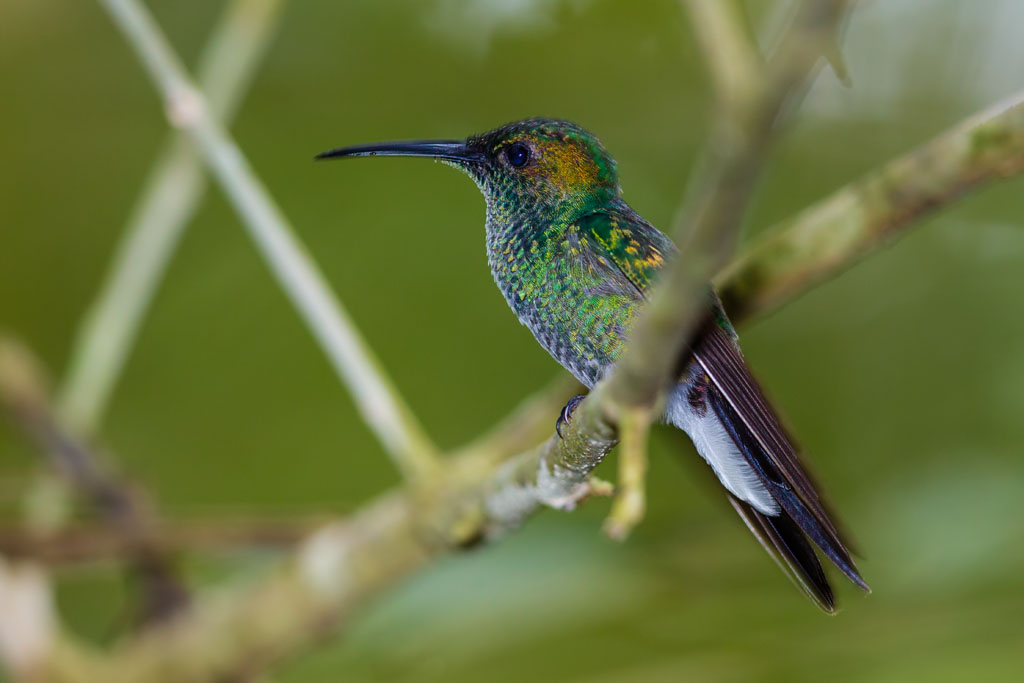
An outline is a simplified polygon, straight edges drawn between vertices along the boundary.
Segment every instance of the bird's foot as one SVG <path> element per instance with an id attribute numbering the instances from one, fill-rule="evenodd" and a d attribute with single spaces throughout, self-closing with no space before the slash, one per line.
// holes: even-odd
<path id="1" fill-rule="evenodd" d="M 556 432 L 560 438 L 563 438 L 562 431 L 562 427 L 569 423 L 576 408 L 581 401 L 585 398 L 585 394 L 578 394 L 569 399 L 561 411 L 555 425 Z"/>

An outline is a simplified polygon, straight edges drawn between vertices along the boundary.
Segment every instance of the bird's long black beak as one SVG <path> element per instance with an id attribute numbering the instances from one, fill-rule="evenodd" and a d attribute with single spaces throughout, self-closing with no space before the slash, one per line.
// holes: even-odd
<path id="1" fill-rule="evenodd" d="M 376 156 L 426 157 L 464 163 L 471 163 L 484 161 L 484 154 L 468 146 L 465 141 L 449 140 L 428 140 L 426 141 L 404 141 L 366 144 L 338 148 L 317 155 L 315 159 Z"/>

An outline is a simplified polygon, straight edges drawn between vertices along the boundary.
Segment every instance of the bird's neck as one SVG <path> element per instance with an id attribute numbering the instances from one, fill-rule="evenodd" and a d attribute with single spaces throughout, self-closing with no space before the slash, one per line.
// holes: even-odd
<path id="1" fill-rule="evenodd" d="M 488 202 L 486 226 L 489 258 L 493 260 L 500 257 L 507 261 L 510 255 L 514 258 L 524 258 L 531 254 L 540 255 L 539 247 L 551 239 L 556 238 L 578 217 L 578 212 L 565 211 L 560 207 L 556 210 L 536 210 L 536 207 L 523 206 L 518 203 Z"/>
<path id="2" fill-rule="evenodd" d="M 515 265 L 517 272 L 535 259 L 543 256 L 541 246 L 564 231 L 566 224 L 559 220 L 554 221 L 537 215 L 519 215 L 509 216 L 488 212 L 486 230 L 488 258 L 493 272 L 498 276 L 499 272 L 506 272 L 510 269 L 506 267 L 497 268 L 507 263 Z"/>
<path id="3" fill-rule="evenodd" d="M 492 262 L 500 257 L 507 261 L 510 255 L 517 259 L 531 254 L 541 258 L 547 251 L 543 248 L 549 241 L 562 239 L 570 226 L 582 217 L 597 211 L 613 209 L 622 200 L 615 198 L 610 201 L 594 201 L 583 198 L 561 202 L 554 206 L 533 204 L 519 200 L 509 201 L 498 197 L 488 196 L 487 201 L 486 226 L 488 254 Z"/>
<path id="4" fill-rule="evenodd" d="M 512 205 L 488 200 L 486 230 L 488 262 L 496 283 L 513 309 L 520 313 L 523 306 L 528 306 L 540 283 L 538 279 L 560 259 L 567 258 L 568 251 L 563 246 L 574 223 L 583 216 L 602 209 L 603 205 L 568 204 L 553 211 L 537 211 L 517 203 Z"/>

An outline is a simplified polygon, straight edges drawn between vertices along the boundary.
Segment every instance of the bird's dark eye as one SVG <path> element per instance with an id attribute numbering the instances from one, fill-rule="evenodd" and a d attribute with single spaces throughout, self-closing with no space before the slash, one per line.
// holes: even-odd
<path id="1" fill-rule="evenodd" d="M 522 168 L 530 161 L 530 150 L 525 144 L 511 144 L 506 151 L 506 158 L 509 164 L 515 168 Z"/>

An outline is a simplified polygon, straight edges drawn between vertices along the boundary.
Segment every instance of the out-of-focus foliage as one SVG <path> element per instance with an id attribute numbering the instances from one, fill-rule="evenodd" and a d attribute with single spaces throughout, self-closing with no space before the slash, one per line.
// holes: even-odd
<path id="1" fill-rule="evenodd" d="M 603 500 L 569 516 L 549 511 L 497 548 L 446 561 L 371 608 L 337 641 L 284 667 L 281 681 L 678 681 L 831 680 L 913 681 L 1016 680 L 1024 666 L 1024 423 L 1023 188 L 1019 180 L 983 192 L 787 308 L 742 330 L 748 357 L 781 407 L 862 546 L 871 597 L 843 587 L 841 615 L 825 618 L 789 586 L 723 502 L 684 439 L 660 432 L 654 442 L 649 518 L 623 547 L 598 535 Z M 483 203 L 471 183 L 447 167 L 408 159 L 314 164 L 312 154 L 340 144 L 404 137 L 457 137 L 531 114 L 572 118 L 598 133 L 618 160 L 627 200 L 656 225 L 669 223 L 703 132 L 709 100 L 688 29 L 675 2 L 441 0 L 338 3 L 294 2 L 233 132 L 420 415 L 443 446 L 455 445 L 483 429 L 558 370 L 510 314 L 490 281 L 483 252 Z M 127 470 L 154 490 L 167 513 L 180 518 L 352 509 L 398 479 L 216 190 L 187 234 L 149 317 L 102 433 Z M 96 288 L 144 174 L 166 131 L 148 81 L 96 4 L 67 0 L 0 0 L 0 326 L 22 337 L 59 372 L 76 324 Z M 755 232 L 1020 85 L 1020 4 L 901 1 L 862 3 L 849 28 L 846 55 L 854 86 L 845 90 L 826 69 L 766 172 L 748 231 Z M 123 621 L 125 588 L 109 569 L 93 568 L 63 575 L 58 598 L 69 623 L 88 638 L 105 642 Z M 221 3 L 158 1 L 150 4 L 185 56 L 195 57 Z M 0 506 L 11 519 L 36 461 L 9 424 L 0 422 Z M 189 561 L 197 583 L 256 570 L 267 557 L 250 556 Z"/>

